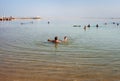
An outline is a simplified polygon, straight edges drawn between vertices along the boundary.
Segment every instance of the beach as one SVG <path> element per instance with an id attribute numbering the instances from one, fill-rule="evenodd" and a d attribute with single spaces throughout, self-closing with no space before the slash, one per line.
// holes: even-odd
<path id="1" fill-rule="evenodd" d="M 38 21 L 34 20 L 31 21 L 34 23 L 29 23 L 31 20 L 18 20 L 7 22 L 0 22 L 0 81 L 120 81 L 120 53 L 120 37 L 119 39 L 120 31 L 120 27 L 115 24 L 112 23 L 115 22 L 119 23 L 119 20 L 113 19 L 81 19 L 77 20 L 51 20 L 49 24 L 48 25 L 48 20 L 42 20 Z M 68 36 L 68 43 L 66 44 L 58 44 L 56 48 L 55 43 L 51 43 L 46 40 L 50 39 L 54 39 L 55 36 L 58 36 L 62 41 L 64 36 Z M 84 31 L 84 26 L 90 24 L 91 26 L 85 30 Z M 81 25 L 81 27 L 73 27 L 74 24 Z M 97 23 L 98 25 L 99 23 L 99 28 L 95 27 Z M 26 23 L 28 24 L 22 24 L 21 26 L 21 23 Z M 103 24 L 107 22 L 107 25 Z"/>
<path id="2" fill-rule="evenodd" d="M 78 66 L 76 65 L 72 65 L 74 66 L 67 64 L 62 64 L 58 63 L 60 64 L 42 62 L 40 63 L 39 61 L 39 64 L 35 63 L 34 66 L 29 64 L 26 65 L 25 63 L 23 66 L 23 63 L 18 65 L 19 66 L 12 66 L 12 68 L 10 67 L 6 69 L 8 70 L 1 69 L 2 71 L 0 72 L 6 72 L 3 74 L 1 74 L 1 78 L 0 80 L 3 81 L 3 80 L 6 81 L 31 81 L 35 80 L 33 81 L 39 81 L 37 80 L 42 81 L 89 81 L 87 80 L 92 81 L 119 81 L 120 77 L 119 79 L 119 66 L 118 66 L 115 68 L 111 69 L 111 66 L 103 65 L 91 64 Z M 29 66 L 31 67 L 28 67 Z M 3 76 L 4 75 L 6 76 Z"/>

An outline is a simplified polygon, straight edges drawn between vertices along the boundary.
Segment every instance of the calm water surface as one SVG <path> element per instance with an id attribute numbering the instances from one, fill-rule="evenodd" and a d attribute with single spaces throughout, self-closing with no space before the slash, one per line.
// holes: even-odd
<path id="1" fill-rule="evenodd" d="M 81 19 L 79 20 L 51 20 L 49 25 L 48 23 L 47 25 L 47 20 L 34 21 L 28 20 L 19 20 L 8 22 L 0 22 L 0 81 L 120 81 L 120 30 L 120 26 L 115 25 L 117 24 L 112 24 L 113 21 L 120 23 L 120 20 L 88 19 Z M 64 36 L 67 36 L 69 40 L 68 43 L 64 43 L 56 45 L 47 41 L 47 39 L 54 39 L 55 36 L 58 36 L 62 41 Z M 91 27 L 86 29 L 86 32 L 83 28 L 84 26 L 90 24 L 91 24 Z M 73 27 L 74 24 L 81 25 L 81 27 Z M 96 24 L 100 24 L 98 28 L 95 27 Z M 109 23 L 105 26 L 104 24 L 105 22 Z"/>

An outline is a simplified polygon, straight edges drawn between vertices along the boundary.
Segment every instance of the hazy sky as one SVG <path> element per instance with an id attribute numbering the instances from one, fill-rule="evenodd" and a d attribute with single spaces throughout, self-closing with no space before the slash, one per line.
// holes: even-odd
<path id="1" fill-rule="evenodd" d="M 73 18 L 72 17 L 76 18 L 79 17 L 120 17 L 120 0 L 0 0 L 0 16 L 4 16 L 2 15 L 8 16 L 23 17 L 27 16 L 29 17 L 33 16 L 50 17 L 69 17 Z"/>

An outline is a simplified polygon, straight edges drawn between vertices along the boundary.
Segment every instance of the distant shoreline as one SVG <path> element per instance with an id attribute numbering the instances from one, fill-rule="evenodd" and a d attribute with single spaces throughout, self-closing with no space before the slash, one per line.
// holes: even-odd
<path id="1" fill-rule="evenodd" d="M 11 16 L 9 17 L 0 17 L 0 21 L 10 21 L 18 19 L 41 19 L 41 17 L 23 17 L 19 18 L 15 17 L 17 18 Z"/>

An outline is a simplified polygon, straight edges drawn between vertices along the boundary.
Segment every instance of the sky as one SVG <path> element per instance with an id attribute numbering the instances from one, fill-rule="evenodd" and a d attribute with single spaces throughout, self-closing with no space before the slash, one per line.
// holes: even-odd
<path id="1" fill-rule="evenodd" d="M 0 18 L 1 16 L 5 16 L 22 17 L 30 17 L 39 16 L 45 18 L 53 18 L 51 17 L 58 18 L 71 18 L 88 17 L 120 17 L 120 0 L 0 0 Z"/>

